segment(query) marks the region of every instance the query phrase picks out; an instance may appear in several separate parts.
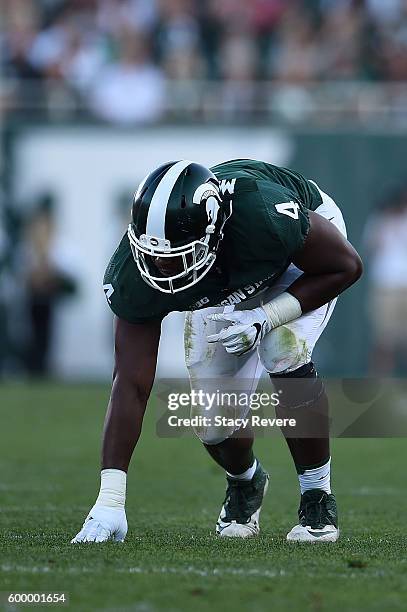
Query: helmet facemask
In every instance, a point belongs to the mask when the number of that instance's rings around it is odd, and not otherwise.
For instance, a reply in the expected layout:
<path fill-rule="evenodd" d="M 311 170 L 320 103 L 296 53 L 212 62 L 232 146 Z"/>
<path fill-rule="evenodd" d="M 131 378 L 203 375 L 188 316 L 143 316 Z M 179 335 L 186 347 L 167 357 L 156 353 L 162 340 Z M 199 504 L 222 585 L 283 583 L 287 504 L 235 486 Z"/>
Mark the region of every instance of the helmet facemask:
<path fill-rule="evenodd" d="M 183 246 L 171 248 L 169 241 L 165 239 L 160 239 L 142 234 L 138 240 L 131 223 L 128 228 L 128 235 L 133 256 L 143 279 L 152 287 L 166 293 L 175 293 L 188 288 L 197 283 L 210 269 L 216 258 L 216 254 L 209 252 L 208 240 L 198 240 Z M 154 262 L 155 258 L 166 259 L 164 258 L 181 260 L 184 268 L 179 272 L 171 276 L 166 276 L 160 273 Z"/>

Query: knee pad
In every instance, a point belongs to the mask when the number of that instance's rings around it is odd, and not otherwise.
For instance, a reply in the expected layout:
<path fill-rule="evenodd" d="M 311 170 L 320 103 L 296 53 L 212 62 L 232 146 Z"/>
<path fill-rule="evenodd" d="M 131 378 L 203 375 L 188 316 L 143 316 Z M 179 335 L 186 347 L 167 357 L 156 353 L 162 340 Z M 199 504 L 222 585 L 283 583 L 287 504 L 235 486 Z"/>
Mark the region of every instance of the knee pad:
<path fill-rule="evenodd" d="M 305 364 L 310 360 L 311 353 L 305 340 L 297 337 L 294 331 L 287 326 L 282 325 L 273 330 L 264 337 L 260 344 L 258 351 L 260 360 L 263 366 L 270 375 L 276 373 L 293 372 Z"/>
<path fill-rule="evenodd" d="M 280 399 L 279 407 L 283 409 L 292 409 L 309 407 L 316 403 L 324 392 L 324 386 L 322 381 L 319 377 L 313 363 L 310 362 L 293 371 L 286 373 L 282 372 L 269 375 L 278 394 Z"/>

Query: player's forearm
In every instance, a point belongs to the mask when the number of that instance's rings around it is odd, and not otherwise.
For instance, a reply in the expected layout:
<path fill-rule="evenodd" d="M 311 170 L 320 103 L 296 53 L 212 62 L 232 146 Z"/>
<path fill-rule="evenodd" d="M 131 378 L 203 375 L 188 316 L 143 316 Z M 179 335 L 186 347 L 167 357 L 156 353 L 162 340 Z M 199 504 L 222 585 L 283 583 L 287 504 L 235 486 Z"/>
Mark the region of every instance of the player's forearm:
<path fill-rule="evenodd" d="M 288 287 L 287 291 L 297 299 L 301 306 L 302 314 L 316 309 L 328 303 L 339 295 L 358 280 L 362 273 L 362 265 L 359 258 L 352 262 L 343 270 L 336 272 L 317 275 L 312 275 L 305 273 L 296 280 L 292 285 Z"/>
<path fill-rule="evenodd" d="M 354 248 L 332 223 L 315 213 L 310 213 L 310 230 L 304 245 L 301 250 L 294 255 L 292 263 L 305 273 L 286 290 L 300 302 L 302 314 L 316 309 L 331 301 L 360 278 L 363 268 L 361 258 Z"/>
<path fill-rule="evenodd" d="M 102 469 L 111 468 L 127 471 L 134 449 L 140 436 L 143 419 L 148 398 L 149 391 L 130 381 L 122 380 L 119 376 L 115 376 L 105 421 L 102 449 Z"/>

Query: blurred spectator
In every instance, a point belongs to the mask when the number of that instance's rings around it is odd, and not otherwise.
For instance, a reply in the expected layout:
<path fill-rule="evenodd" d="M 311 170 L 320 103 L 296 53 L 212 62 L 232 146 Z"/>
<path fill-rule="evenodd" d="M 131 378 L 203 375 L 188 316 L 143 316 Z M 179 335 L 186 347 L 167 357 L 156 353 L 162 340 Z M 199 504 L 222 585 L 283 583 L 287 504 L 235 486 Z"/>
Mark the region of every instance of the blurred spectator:
<path fill-rule="evenodd" d="M 280 26 L 278 35 L 279 42 L 274 49 L 271 59 L 271 73 L 274 77 L 283 81 L 294 83 L 311 82 L 321 77 L 322 63 L 323 59 L 320 54 L 320 48 L 321 42 L 315 35 L 315 29 L 310 15 L 298 14 L 296 10 L 287 12 Z"/>
<path fill-rule="evenodd" d="M 154 26 L 157 18 L 157 0 L 99 0 L 96 4 L 96 24 L 102 32 L 109 33 L 114 36 L 120 35 L 121 29 L 125 26 L 133 30 L 149 33 Z"/>
<path fill-rule="evenodd" d="M 160 11 L 157 15 L 158 19 L 154 33 L 155 47 L 157 58 L 171 84 L 170 90 L 166 102 L 167 110 L 176 116 L 178 109 L 182 109 L 180 114 L 185 114 L 185 110 L 191 113 L 200 106 L 200 90 L 198 82 L 208 77 L 207 68 L 203 55 L 201 24 L 198 19 L 193 3 L 188 0 L 171 0 L 167 2 L 161 0 L 159 6 Z"/>
<path fill-rule="evenodd" d="M 35 38 L 28 52 L 27 58 L 32 67 L 45 76 L 49 77 L 60 78 L 62 75 L 62 65 L 64 61 L 65 53 L 68 47 L 70 40 L 75 34 L 75 25 L 73 21 L 73 16 L 68 7 L 56 14 L 55 18 L 49 26 L 39 31 Z"/>
<path fill-rule="evenodd" d="M 160 13 L 157 15 L 158 19 L 157 28 L 155 34 L 160 60 L 164 61 L 167 55 L 175 50 L 187 54 L 191 51 L 199 48 L 201 40 L 201 27 L 194 7 L 194 3 L 189 0 L 160 0 Z"/>
<path fill-rule="evenodd" d="M 0 204 L 0 379 L 4 370 L 7 356 L 9 351 L 8 342 L 8 331 L 7 308 L 6 309 L 7 299 L 5 277 L 5 272 L 7 268 L 7 256 L 9 248 L 6 233 L 3 209 Z"/>
<path fill-rule="evenodd" d="M 0 189 L 0 377 L 21 372 L 22 367 L 21 360 L 21 340 L 24 334 L 24 311 L 22 293 L 18 278 L 20 270 L 16 261 L 16 256 L 15 248 L 18 243 L 21 224 L 18 214 L 12 209 L 12 198 L 7 197 L 2 185 Z"/>
<path fill-rule="evenodd" d="M 368 256 L 370 287 L 370 311 L 373 337 L 371 373 L 378 375 L 407 374 L 407 209 L 407 184 L 400 191 L 393 193 L 381 208 L 370 219 L 365 230 L 365 244 Z"/>
<path fill-rule="evenodd" d="M 220 73 L 224 83 L 220 99 L 221 110 L 225 117 L 232 120 L 237 119 L 242 115 L 247 114 L 253 107 L 255 99 L 255 92 L 254 83 L 256 76 L 256 50 L 254 40 L 245 34 L 236 34 L 232 33 L 224 37 L 220 48 L 219 59 Z"/>
<path fill-rule="evenodd" d="M 148 45 L 142 34 L 136 34 L 124 29 L 121 36 L 118 60 L 102 69 L 90 94 L 90 105 L 96 116 L 112 122 L 125 124 L 132 123 L 148 123 L 159 119 L 163 114 L 165 90 L 164 78 L 160 70 L 153 65 Z"/>
<path fill-rule="evenodd" d="M 48 359 L 53 333 L 53 316 L 56 304 L 61 297 L 75 293 L 75 283 L 71 275 L 67 272 L 55 246 L 54 239 L 53 210 L 54 201 L 52 195 L 46 194 L 41 197 L 27 228 L 27 237 L 26 250 L 24 259 L 26 280 L 26 296 L 29 322 L 30 326 L 30 340 L 27 347 L 25 360 L 27 370 L 31 375 L 44 376 L 49 372 L 49 363 Z"/>

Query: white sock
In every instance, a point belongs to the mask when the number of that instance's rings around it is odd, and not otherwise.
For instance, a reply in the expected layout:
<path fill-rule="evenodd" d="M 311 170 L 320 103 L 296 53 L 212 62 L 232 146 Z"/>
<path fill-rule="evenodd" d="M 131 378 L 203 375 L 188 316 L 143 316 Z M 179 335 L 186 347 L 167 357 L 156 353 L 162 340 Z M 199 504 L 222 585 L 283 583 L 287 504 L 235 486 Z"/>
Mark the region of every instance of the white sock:
<path fill-rule="evenodd" d="M 302 494 L 306 491 L 312 489 L 321 489 L 329 494 L 331 493 L 330 480 L 330 471 L 331 459 L 329 459 L 327 463 L 320 467 L 313 469 L 309 469 L 305 470 L 304 474 L 298 475 L 300 485 L 301 493 Z"/>
<path fill-rule="evenodd" d="M 253 477 L 257 467 L 257 461 L 255 458 L 252 466 L 247 469 L 247 470 L 240 474 L 231 474 L 227 472 L 226 473 L 229 478 L 232 478 L 240 480 L 251 480 Z"/>
<path fill-rule="evenodd" d="M 100 505 L 117 508 L 124 508 L 126 496 L 126 483 L 127 475 L 124 471 L 116 469 L 105 469 L 101 471 L 101 480 L 100 491 L 96 503 Z"/>

